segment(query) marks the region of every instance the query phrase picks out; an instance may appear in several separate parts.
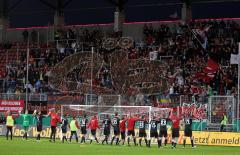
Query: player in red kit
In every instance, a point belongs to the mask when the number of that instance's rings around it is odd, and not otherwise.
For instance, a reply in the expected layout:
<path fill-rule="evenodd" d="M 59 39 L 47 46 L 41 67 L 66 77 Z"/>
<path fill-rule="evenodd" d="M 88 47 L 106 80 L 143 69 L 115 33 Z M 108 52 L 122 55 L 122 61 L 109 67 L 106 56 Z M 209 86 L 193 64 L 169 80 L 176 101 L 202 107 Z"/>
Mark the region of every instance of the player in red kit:
<path fill-rule="evenodd" d="M 48 116 L 52 117 L 51 118 L 50 122 L 51 128 L 50 140 L 48 141 L 53 142 L 51 141 L 55 142 L 56 132 L 56 128 L 58 123 L 61 123 L 61 120 L 58 114 L 60 112 L 56 113 L 55 114 L 55 109 L 52 109 L 48 114 Z"/>
<path fill-rule="evenodd" d="M 124 145 L 126 137 L 126 121 L 127 121 L 123 115 L 122 118 L 120 121 L 120 125 L 118 126 L 120 126 L 120 130 L 121 136 L 122 145 Z"/>
<path fill-rule="evenodd" d="M 91 118 L 89 125 L 88 123 L 88 127 L 91 131 L 92 136 L 93 136 L 97 143 L 99 143 L 98 140 L 96 136 L 96 130 L 99 128 L 97 116 L 93 116 L 92 119 Z M 90 145 L 92 142 L 92 138 L 90 141 Z"/>
<path fill-rule="evenodd" d="M 130 116 L 127 121 L 128 127 L 128 146 L 130 146 L 130 136 L 132 136 L 134 144 L 136 145 L 134 146 L 137 146 L 135 134 L 135 123 L 140 119 L 136 118 L 135 118 L 130 115 Z"/>
<path fill-rule="evenodd" d="M 173 110 L 172 108 L 169 119 L 172 121 L 172 148 L 176 148 L 177 142 L 178 142 L 178 138 L 180 134 L 179 133 L 179 128 L 180 122 L 182 118 L 177 114 L 177 110 Z"/>

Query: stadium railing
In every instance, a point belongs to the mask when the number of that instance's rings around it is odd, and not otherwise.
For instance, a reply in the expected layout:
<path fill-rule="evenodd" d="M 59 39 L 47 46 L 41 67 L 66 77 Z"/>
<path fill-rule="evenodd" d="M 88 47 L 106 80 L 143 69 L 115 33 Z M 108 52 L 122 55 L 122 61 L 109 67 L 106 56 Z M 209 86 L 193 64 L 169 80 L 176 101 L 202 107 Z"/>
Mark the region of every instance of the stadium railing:
<path fill-rule="evenodd" d="M 0 99 L 3 100 L 26 100 L 26 94 L 24 93 L 18 93 L 20 94 L 12 93 L 0 93 Z M 48 99 L 48 98 L 47 94 L 43 93 L 35 94 L 30 94 L 32 93 L 28 94 L 28 101 L 47 101 Z"/>

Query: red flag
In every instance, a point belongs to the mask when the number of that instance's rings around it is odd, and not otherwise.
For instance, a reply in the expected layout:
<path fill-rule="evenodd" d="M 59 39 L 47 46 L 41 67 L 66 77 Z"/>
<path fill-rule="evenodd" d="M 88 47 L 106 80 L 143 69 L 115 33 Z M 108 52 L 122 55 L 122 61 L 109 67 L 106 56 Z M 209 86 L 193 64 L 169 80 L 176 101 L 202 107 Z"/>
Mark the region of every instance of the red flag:
<path fill-rule="evenodd" d="M 205 73 L 214 73 L 218 70 L 219 66 L 220 65 L 211 59 L 209 59 L 207 65 L 204 70 Z"/>
<path fill-rule="evenodd" d="M 206 83 L 210 83 L 210 82 L 213 78 L 214 76 L 214 74 L 212 73 L 207 73 L 209 74 L 205 73 L 196 73 L 195 76 L 197 79 L 201 79 Z M 213 76 L 211 76 L 212 74 Z"/>
<path fill-rule="evenodd" d="M 211 59 L 209 59 L 208 62 L 208 67 L 212 68 L 212 69 L 217 71 L 219 67 L 219 64 L 214 61 Z"/>
<path fill-rule="evenodd" d="M 197 73 L 196 72 L 195 77 L 201 79 L 205 82 L 208 83 L 214 78 L 215 74 L 217 71 L 219 67 L 219 64 L 214 61 L 215 60 L 209 59 L 207 65 L 204 69 L 204 72 L 202 73 Z"/>

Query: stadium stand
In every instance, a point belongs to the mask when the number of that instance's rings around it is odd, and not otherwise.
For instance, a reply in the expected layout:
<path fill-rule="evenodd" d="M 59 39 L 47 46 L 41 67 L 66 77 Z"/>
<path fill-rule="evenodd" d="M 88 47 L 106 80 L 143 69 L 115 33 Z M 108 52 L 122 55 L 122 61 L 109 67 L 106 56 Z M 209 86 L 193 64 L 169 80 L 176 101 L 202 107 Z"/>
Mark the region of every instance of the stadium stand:
<path fill-rule="evenodd" d="M 144 38 L 142 42 L 134 42 L 134 46 L 122 49 L 115 49 L 111 51 L 121 50 L 128 53 L 128 59 L 132 60 L 143 59 L 155 61 L 167 62 L 168 64 L 165 69 L 161 71 L 164 76 L 168 81 L 169 85 L 165 93 L 184 95 L 192 94 L 197 96 L 212 95 L 232 95 L 236 94 L 237 75 L 236 66 L 230 64 L 230 56 L 237 53 L 237 43 L 239 40 L 239 25 L 233 21 L 194 21 L 187 25 L 181 24 L 169 25 L 163 24 L 158 28 L 153 28 L 151 24 L 145 25 L 143 30 Z M 55 38 L 55 42 L 51 45 L 31 43 L 30 50 L 30 71 L 28 89 L 31 93 L 47 92 L 51 89 L 48 83 L 48 77 L 46 76 L 53 66 L 68 56 L 77 52 L 81 52 L 79 43 L 74 39 L 79 38 L 80 41 L 88 43 L 91 41 L 98 48 L 97 52 L 103 55 L 106 50 L 102 48 L 103 38 L 108 38 L 108 36 L 103 37 L 104 33 L 98 30 L 90 31 L 86 29 L 82 33 L 77 36 L 70 28 L 65 34 L 59 31 L 59 38 Z M 25 79 L 23 73 L 27 71 L 24 67 L 26 62 L 26 55 L 27 43 L 17 43 L 13 42 L 1 46 L 1 66 L 6 66 L 1 68 L 1 72 L 2 92 L 7 92 L 16 93 L 25 91 L 25 87 L 23 84 Z M 112 78 L 109 66 L 105 64 L 100 70 L 100 77 L 94 81 L 101 87 L 110 87 L 114 81 L 108 81 Z M 208 65 L 216 65 L 215 71 L 207 70 Z M 71 78 L 71 80 L 84 82 L 79 79 L 74 79 Z M 109 58 L 105 55 L 105 59 L 106 64 Z M 213 64 L 207 63 L 210 59 Z M 134 70 L 135 66 L 129 66 Z M 118 62 L 118 57 L 114 58 Z M 155 74 L 153 72 L 149 74 Z"/>

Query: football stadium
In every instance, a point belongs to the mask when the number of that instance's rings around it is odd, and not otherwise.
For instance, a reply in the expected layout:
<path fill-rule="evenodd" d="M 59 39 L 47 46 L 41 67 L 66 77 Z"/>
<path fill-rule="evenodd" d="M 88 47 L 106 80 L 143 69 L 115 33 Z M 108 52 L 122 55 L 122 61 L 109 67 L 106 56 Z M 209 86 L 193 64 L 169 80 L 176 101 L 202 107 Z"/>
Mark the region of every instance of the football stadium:
<path fill-rule="evenodd" d="M 240 155 L 240 149 L 240 14 L 240 0 L 87 0 L 0 0 L 0 155 L 68 155 L 72 154 L 93 155 L 153 155 L 157 154 L 172 155 Z"/>

